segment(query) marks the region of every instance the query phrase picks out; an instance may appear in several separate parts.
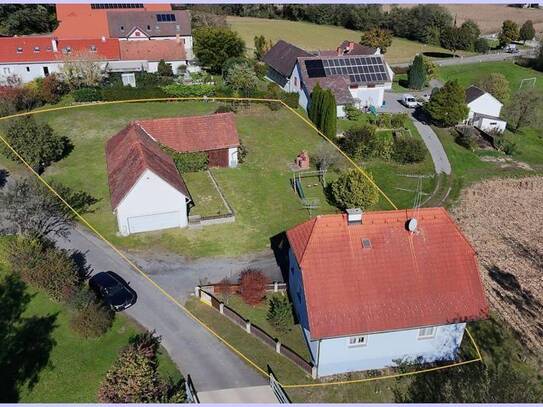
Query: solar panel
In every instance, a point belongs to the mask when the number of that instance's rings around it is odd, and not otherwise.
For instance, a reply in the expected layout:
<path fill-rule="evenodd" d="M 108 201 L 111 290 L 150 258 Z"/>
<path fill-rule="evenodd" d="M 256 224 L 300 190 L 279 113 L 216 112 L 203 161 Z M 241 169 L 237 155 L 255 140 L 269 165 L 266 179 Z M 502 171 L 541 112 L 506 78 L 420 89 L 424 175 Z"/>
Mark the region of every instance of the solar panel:
<path fill-rule="evenodd" d="M 314 78 L 338 75 L 344 75 L 349 77 L 350 81 L 355 83 L 360 82 L 367 82 L 386 81 L 388 77 L 384 61 L 381 57 L 340 56 L 329 59 L 319 60 L 308 60 L 305 62 L 309 78 Z"/>
<path fill-rule="evenodd" d="M 326 77 L 326 75 L 322 60 L 306 60 L 305 63 L 309 78 L 315 78 Z"/>

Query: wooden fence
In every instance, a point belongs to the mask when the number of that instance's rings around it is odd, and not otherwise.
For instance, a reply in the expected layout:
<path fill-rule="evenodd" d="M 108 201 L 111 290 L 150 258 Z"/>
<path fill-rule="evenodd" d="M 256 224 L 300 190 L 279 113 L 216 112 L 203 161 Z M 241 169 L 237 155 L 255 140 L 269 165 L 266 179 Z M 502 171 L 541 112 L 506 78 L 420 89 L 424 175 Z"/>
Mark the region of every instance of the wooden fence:
<path fill-rule="evenodd" d="M 284 356 L 309 374 L 314 378 L 316 377 L 316 370 L 313 365 L 293 350 L 283 344 L 276 338 L 269 334 L 261 328 L 255 325 L 231 308 L 227 306 L 204 288 L 213 287 L 213 285 L 207 286 L 199 286 L 195 288 L 195 294 L 203 303 L 207 304 L 251 335 L 257 338 L 263 343 L 267 345 L 278 353 Z M 278 283 L 271 284 L 269 291 L 273 291 L 277 292 L 278 288 Z"/>
<path fill-rule="evenodd" d="M 217 283 L 215 284 L 201 285 L 200 288 L 205 291 L 213 295 L 217 293 L 221 290 L 224 292 L 228 290 L 231 294 L 239 293 L 240 288 L 240 284 L 225 284 Z M 283 282 L 273 282 L 266 285 L 266 292 L 283 292 L 287 290 L 287 284 Z"/>

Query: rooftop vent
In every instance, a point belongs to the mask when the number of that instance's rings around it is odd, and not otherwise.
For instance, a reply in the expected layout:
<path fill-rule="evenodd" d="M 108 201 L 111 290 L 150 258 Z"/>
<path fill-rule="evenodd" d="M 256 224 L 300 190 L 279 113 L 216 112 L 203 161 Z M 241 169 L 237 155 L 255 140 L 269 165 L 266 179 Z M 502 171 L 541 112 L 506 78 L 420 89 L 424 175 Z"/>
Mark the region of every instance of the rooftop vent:
<path fill-rule="evenodd" d="M 366 238 L 362 239 L 362 247 L 365 249 L 371 249 L 372 245 L 370 240 Z"/>
<path fill-rule="evenodd" d="M 347 216 L 347 223 L 350 225 L 357 224 L 361 224 L 362 222 L 363 211 L 359 208 L 350 208 L 346 210 Z"/>

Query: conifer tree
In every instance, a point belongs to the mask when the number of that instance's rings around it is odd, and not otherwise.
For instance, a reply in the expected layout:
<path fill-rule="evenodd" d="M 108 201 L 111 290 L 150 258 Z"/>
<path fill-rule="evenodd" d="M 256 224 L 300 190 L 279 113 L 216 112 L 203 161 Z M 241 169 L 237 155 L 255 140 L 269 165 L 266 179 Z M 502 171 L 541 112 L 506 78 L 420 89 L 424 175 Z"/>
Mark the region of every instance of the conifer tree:
<path fill-rule="evenodd" d="M 408 80 L 409 88 L 418 90 L 423 88 L 425 84 L 427 75 L 423 57 L 423 56 L 419 54 L 414 57 L 413 63 L 410 67 L 408 73 Z"/>

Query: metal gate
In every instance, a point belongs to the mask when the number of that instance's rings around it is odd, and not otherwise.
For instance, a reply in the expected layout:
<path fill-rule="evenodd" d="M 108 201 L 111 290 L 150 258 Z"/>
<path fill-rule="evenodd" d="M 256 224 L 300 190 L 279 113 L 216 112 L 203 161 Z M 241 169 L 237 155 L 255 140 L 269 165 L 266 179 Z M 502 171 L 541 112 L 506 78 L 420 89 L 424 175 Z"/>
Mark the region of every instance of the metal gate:
<path fill-rule="evenodd" d="M 185 383 L 186 393 L 186 397 L 187 403 L 193 403 L 191 404 L 200 403 L 198 396 L 191 378 L 188 374 Z"/>
<path fill-rule="evenodd" d="M 280 404 L 281 403 L 290 404 L 291 402 L 287 394 L 281 385 L 276 379 L 274 375 L 269 366 L 268 367 L 269 379 L 269 383 L 272 389 L 272 390 L 276 397 Z"/>

